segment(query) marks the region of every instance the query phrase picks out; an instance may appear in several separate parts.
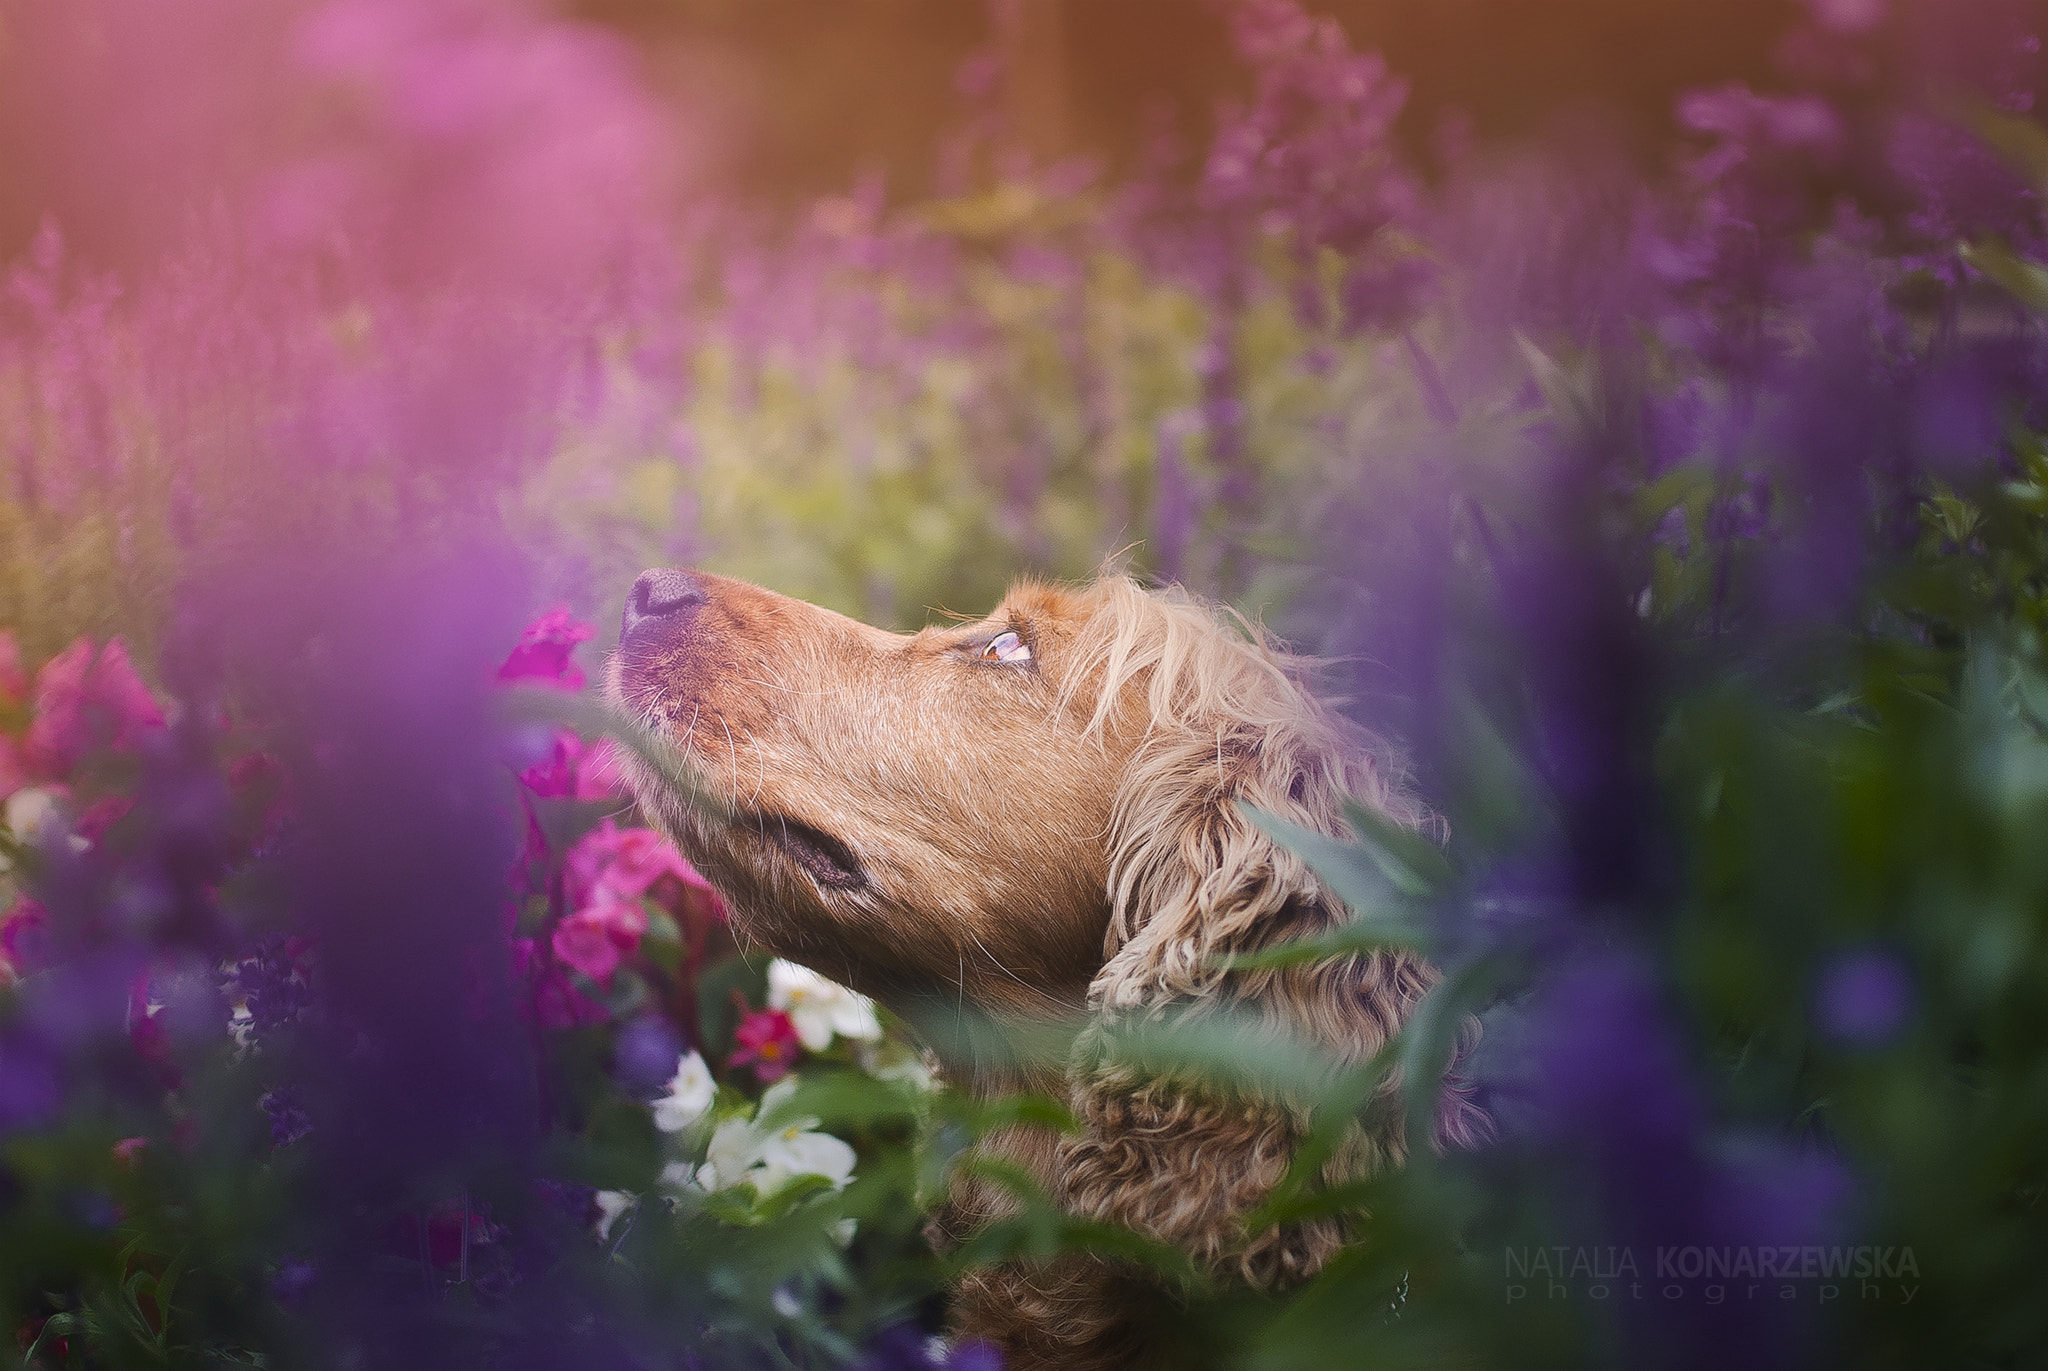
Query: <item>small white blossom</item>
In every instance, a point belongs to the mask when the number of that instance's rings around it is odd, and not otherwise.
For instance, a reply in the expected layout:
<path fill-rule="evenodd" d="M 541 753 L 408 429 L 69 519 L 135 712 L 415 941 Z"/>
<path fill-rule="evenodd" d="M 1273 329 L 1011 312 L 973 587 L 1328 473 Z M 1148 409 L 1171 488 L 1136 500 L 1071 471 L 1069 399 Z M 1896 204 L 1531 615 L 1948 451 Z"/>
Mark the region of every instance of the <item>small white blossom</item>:
<path fill-rule="evenodd" d="M 749 1170 L 747 1177 L 764 1196 L 776 1192 L 796 1177 L 814 1175 L 825 1177 L 835 1189 L 843 1187 L 851 1176 L 856 1158 L 854 1148 L 830 1134 L 806 1130 L 801 1124 L 791 1124 L 764 1139 L 756 1166 Z"/>
<path fill-rule="evenodd" d="M 235 1043 L 237 1060 L 253 1046 L 253 1015 L 245 1000 L 238 1000 L 232 1006 L 227 1029 L 229 1035 Z M 147 1012 L 152 1018 L 162 1006 L 153 1004 L 147 1007 Z"/>
<path fill-rule="evenodd" d="M 4 824 L 23 843 L 32 841 L 40 829 L 60 813 L 59 797 L 48 789 L 31 786 L 19 789 L 7 798 L 4 807 Z"/>
<path fill-rule="evenodd" d="M 775 959 L 768 968 L 768 1004 L 788 1014 L 804 1047 L 813 1053 L 827 1048 L 835 1035 L 857 1040 L 874 1040 L 882 1035 L 873 1000 L 790 961 Z"/>
<path fill-rule="evenodd" d="M 596 1232 L 600 1241 L 608 1240 L 610 1230 L 616 1221 L 635 1206 L 636 1198 L 628 1192 L 601 1190 L 596 1192 L 594 1199 L 599 1211 Z"/>
<path fill-rule="evenodd" d="M 888 1082 L 906 1084 L 919 1091 L 928 1092 L 937 1089 L 937 1081 L 930 1063 L 922 1053 L 910 1053 L 879 1062 L 870 1072 L 878 1079 Z"/>
<path fill-rule="evenodd" d="M 758 1157 L 759 1139 L 751 1122 L 743 1119 L 729 1119 L 718 1124 L 710 1141 L 705 1169 L 711 1172 L 707 1188 L 722 1189 L 739 1184 L 748 1169 Z"/>
<path fill-rule="evenodd" d="M 750 1183 L 764 1199 L 800 1176 L 822 1175 L 836 1189 L 844 1186 L 852 1173 L 856 1157 L 853 1147 L 834 1136 L 813 1130 L 817 1119 L 798 1119 L 773 1129 L 764 1129 L 757 1121 L 728 1118 L 714 1129 L 707 1151 L 707 1161 L 696 1178 L 706 1189 L 724 1189 Z M 760 1103 L 758 1117 L 766 1118 L 788 1098 L 796 1086 L 792 1076 L 768 1090 Z"/>
<path fill-rule="evenodd" d="M 676 1073 L 667 1084 L 666 1094 L 653 1102 L 654 1123 L 663 1132 L 680 1132 L 702 1117 L 713 1101 L 717 1087 L 700 1053 L 692 1051 L 680 1059 Z"/>

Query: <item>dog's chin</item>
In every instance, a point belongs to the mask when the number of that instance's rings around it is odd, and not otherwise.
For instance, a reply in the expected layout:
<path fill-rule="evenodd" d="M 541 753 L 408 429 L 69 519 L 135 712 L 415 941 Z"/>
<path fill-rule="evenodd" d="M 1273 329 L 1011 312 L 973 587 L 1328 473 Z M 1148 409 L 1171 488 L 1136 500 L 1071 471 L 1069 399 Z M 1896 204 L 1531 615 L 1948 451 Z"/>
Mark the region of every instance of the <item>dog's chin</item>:
<path fill-rule="evenodd" d="M 724 898 L 734 932 L 745 942 L 775 956 L 790 958 L 878 999 L 892 999 L 921 980 L 914 970 L 881 958 L 873 938 L 856 935 L 843 910 L 867 905 L 875 894 L 868 874 L 846 844 L 820 829 L 777 814 L 745 814 L 726 819 L 693 807 L 663 784 L 643 785 L 639 776 L 633 787 L 641 808 Z"/>

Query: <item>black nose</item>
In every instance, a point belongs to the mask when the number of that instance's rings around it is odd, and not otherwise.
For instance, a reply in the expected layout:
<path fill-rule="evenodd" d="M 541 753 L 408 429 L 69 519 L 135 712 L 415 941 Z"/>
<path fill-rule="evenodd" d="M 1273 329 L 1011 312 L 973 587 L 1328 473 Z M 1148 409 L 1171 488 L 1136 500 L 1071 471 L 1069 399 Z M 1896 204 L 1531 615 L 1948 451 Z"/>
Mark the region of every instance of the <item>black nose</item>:
<path fill-rule="evenodd" d="M 622 621 L 621 641 L 631 636 L 636 630 L 663 621 L 687 621 L 708 599 L 705 587 L 697 576 L 670 567 L 644 571 L 637 579 L 627 599 Z"/>

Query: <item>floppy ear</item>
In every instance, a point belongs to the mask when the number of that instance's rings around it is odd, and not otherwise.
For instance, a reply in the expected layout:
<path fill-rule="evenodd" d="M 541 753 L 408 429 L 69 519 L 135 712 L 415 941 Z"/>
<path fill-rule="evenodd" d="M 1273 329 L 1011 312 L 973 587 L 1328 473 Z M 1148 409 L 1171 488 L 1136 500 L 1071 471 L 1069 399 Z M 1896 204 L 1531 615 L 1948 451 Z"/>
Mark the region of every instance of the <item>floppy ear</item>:
<path fill-rule="evenodd" d="M 1232 1012 L 1258 1031 L 1317 1044 L 1346 1064 L 1368 1060 L 1386 1043 L 1436 977 L 1427 964 L 1402 952 L 1380 951 L 1312 965 L 1241 971 L 1221 967 L 1222 959 L 1324 930 L 1349 917 L 1305 862 L 1246 818 L 1243 804 L 1334 837 L 1349 836 L 1342 803 L 1351 793 L 1409 822 L 1357 739 L 1302 692 L 1289 713 L 1223 723 L 1204 736 L 1179 729 L 1145 739 L 1126 771 L 1113 811 L 1108 959 L 1089 989 L 1095 1019 L 1078 1044 L 1069 1079 L 1084 1132 L 1065 1147 L 1063 1174 L 1069 1208 L 1182 1246 L 1202 1264 L 1263 1286 L 1310 1274 L 1345 1240 L 1340 1224 L 1326 1219 L 1250 1235 L 1241 1222 L 1283 1176 L 1309 1121 L 1298 1107 L 1244 1090 L 1140 1077 L 1105 1051 L 1122 1025 L 1160 1017 Z M 1356 1131 L 1330 1166 L 1331 1179 L 1353 1179 L 1401 1159 L 1404 1148 L 1397 1111 L 1387 1110 L 1383 1126 Z"/>

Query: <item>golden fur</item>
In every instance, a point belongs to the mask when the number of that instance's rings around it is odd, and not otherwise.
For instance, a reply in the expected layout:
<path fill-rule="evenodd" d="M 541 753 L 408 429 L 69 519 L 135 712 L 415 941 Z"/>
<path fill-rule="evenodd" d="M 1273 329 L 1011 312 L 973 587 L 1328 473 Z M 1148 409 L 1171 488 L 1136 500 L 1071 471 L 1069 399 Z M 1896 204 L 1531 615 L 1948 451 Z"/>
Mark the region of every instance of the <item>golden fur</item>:
<path fill-rule="evenodd" d="M 644 768 L 634 783 L 644 806 L 726 895 L 742 935 L 891 1003 L 943 998 L 1010 1022 L 1090 1016 L 1064 1073 L 1015 1076 L 961 1062 L 973 1089 L 1052 1088 L 1069 1098 L 1082 1130 L 1071 1137 L 1020 1129 L 987 1144 L 1026 1166 L 1073 1215 L 1120 1224 L 1182 1248 L 1200 1267 L 1265 1287 L 1303 1277 L 1327 1262 L 1346 1236 L 1333 1219 L 1246 1233 L 1242 1220 L 1283 1175 L 1307 1121 L 1293 1107 L 1140 1077 L 1106 1050 L 1118 1027 L 1164 1014 L 1230 1013 L 1354 1063 L 1374 1056 L 1435 978 L 1426 963 L 1392 950 L 1288 970 L 1225 971 L 1222 958 L 1327 928 L 1349 916 L 1303 861 L 1248 821 L 1239 803 L 1336 837 L 1348 834 L 1342 804 L 1350 796 L 1405 825 L 1423 822 L 1374 739 L 1316 699 L 1305 660 L 1178 589 L 1152 591 L 1114 574 L 1078 590 L 1023 582 L 983 621 L 898 636 L 743 583 L 703 576 L 688 611 L 632 625 L 611 668 L 613 698 L 678 748 L 723 791 L 730 815 L 691 806 Z M 1108 1263 L 1080 1257 L 978 1270 L 956 1292 L 956 1331 L 1002 1344 L 1011 1370 L 1149 1365 L 1132 1285 Z M 1329 1173 L 1352 1178 L 1401 1159 L 1402 1133 L 1390 1110 L 1385 1125 L 1356 1133 Z M 935 1227 L 957 1240 L 1010 1205 L 992 1187 L 963 1185 Z M 1484 1118 L 1453 1088 L 1438 1115 L 1439 1142 L 1476 1142 Z M 1026 664 L 986 661 L 982 648 L 1004 630 L 1019 632 L 1033 654 Z"/>

